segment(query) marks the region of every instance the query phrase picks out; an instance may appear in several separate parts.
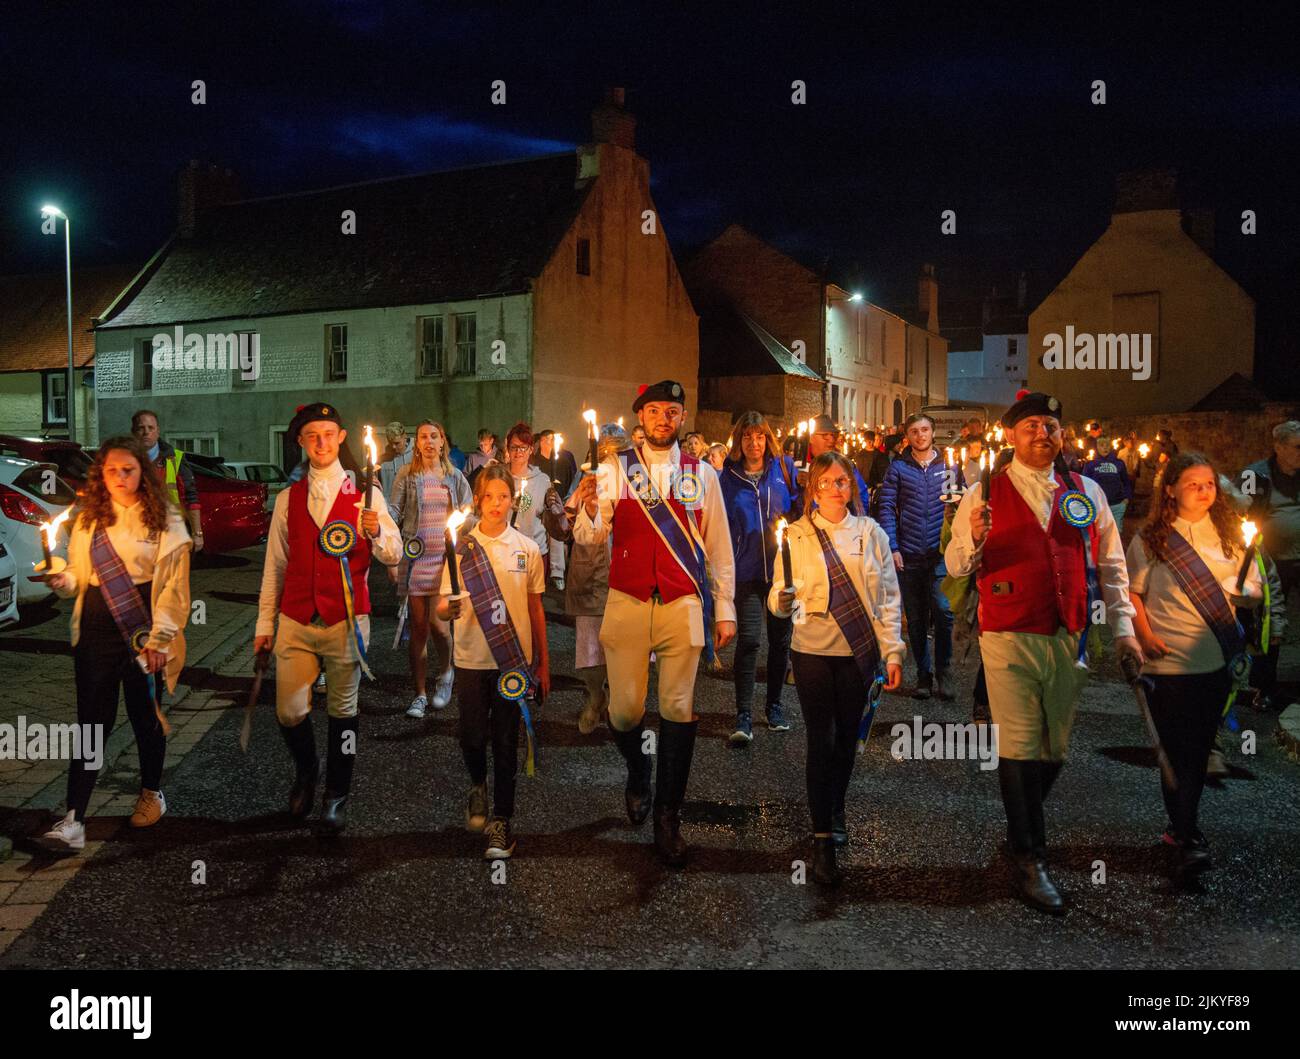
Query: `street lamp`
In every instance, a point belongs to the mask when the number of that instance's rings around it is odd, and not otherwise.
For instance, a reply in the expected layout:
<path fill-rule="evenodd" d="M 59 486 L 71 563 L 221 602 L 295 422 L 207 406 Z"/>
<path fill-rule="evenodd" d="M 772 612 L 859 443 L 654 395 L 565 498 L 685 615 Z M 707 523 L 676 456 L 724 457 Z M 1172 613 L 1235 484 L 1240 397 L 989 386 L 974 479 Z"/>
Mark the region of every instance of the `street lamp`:
<path fill-rule="evenodd" d="M 864 295 L 860 292 L 848 292 L 834 284 L 828 284 L 825 294 L 826 311 L 829 315 L 831 301 L 839 300 L 846 301 L 850 303 L 859 304 L 864 301 Z M 857 350 L 854 359 L 854 363 L 862 363 L 862 314 L 860 310 L 856 315 L 855 325 Z M 831 385 L 830 381 L 829 352 L 825 358 L 827 362 L 825 373 L 827 378 L 827 387 Z M 833 288 L 841 293 L 836 294 L 829 288 Z"/>
<path fill-rule="evenodd" d="M 65 258 L 67 309 L 68 355 L 65 391 L 66 416 L 69 440 L 75 442 L 75 402 L 74 379 L 72 303 L 71 288 L 70 240 L 70 219 L 61 209 L 52 205 L 44 205 L 41 210 L 42 216 L 62 218 L 65 223 Z"/>

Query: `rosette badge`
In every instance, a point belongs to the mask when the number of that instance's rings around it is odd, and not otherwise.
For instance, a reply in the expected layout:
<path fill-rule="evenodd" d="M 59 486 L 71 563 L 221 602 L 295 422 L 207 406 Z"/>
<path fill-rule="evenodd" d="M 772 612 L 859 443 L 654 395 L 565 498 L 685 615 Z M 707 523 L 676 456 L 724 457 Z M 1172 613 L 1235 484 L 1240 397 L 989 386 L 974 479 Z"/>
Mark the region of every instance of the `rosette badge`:
<path fill-rule="evenodd" d="M 1059 513 L 1065 522 L 1075 528 L 1084 529 L 1091 525 L 1097 517 L 1097 508 L 1090 498 L 1080 491 L 1073 490 L 1066 493 L 1061 499 L 1059 506 Z"/>
<path fill-rule="evenodd" d="M 357 539 L 355 527 L 350 523 L 344 520 L 336 520 L 326 524 L 322 529 L 319 540 L 321 549 L 329 556 L 340 558 L 348 554 L 355 544 Z"/>

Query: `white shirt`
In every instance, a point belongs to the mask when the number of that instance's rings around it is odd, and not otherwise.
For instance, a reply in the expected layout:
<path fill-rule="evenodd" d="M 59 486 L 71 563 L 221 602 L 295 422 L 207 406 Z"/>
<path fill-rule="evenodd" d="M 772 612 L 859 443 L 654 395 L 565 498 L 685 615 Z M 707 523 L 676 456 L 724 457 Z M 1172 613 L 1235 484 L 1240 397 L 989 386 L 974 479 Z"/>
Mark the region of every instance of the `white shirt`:
<path fill-rule="evenodd" d="M 1208 674 L 1224 667 L 1225 661 L 1217 640 L 1190 601 L 1168 563 L 1149 559 L 1140 534 L 1130 541 L 1127 558 L 1131 592 L 1141 595 L 1153 633 L 1163 641 L 1170 651 L 1164 658 L 1150 660 L 1143 667 L 1143 673 L 1166 674 Z M 1243 557 L 1239 548 L 1235 559 L 1226 558 L 1212 519 L 1205 515 L 1195 523 L 1177 517 L 1172 526 L 1192 547 L 1227 591 L 1236 594 L 1236 577 Z M 1262 599 L 1262 588 L 1257 567 L 1253 561 L 1241 594 Z"/>
<path fill-rule="evenodd" d="M 139 502 L 126 508 L 112 499 L 112 507 L 116 517 L 114 525 L 106 528 L 108 538 L 134 584 L 141 584 L 152 581 L 159 548 L 160 535 L 147 529 L 142 519 L 144 504 Z M 98 586 L 101 582 L 92 567 L 88 579 L 89 586 Z"/>
<path fill-rule="evenodd" d="M 736 621 L 734 599 L 734 556 L 725 506 L 716 470 L 702 459 L 697 470 L 702 486 L 700 505 L 700 526 L 714 606 L 714 621 Z M 575 519 L 572 533 L 575 543 L 583 545 L 599 545 L 610 536 L 615 500 L 619 496 L 632 497 L 621 459 L 611 454 L 598 468 L 598 511 L 594 520 L 588 516 L 584 505 Z M 661 496 L 669 495 L 672 475 L 680 468 L 681 456 L 679 447 L 675 442 L 670 449 L 657 449 L 645 444 L 639 451 L 653 483 Z"/>
<path fill-rule="evenodd" d="M 292 487 L 283 489 L 277 496 L 268 535 L 255 636 L 273 635 L 288 562 L 288 509 Z M 310 466 L 307 474 L 308 498 L 308 511 L 318 527 L 324 526 L 347 476 L 337 459 L 329 467 L 322 469 Z M 370 540 L 371 552 L 382 564 L 395 566 L 402 556 L 402 543 L 400 533 L 388 510 L 380 489 L 376 484 L 371 491 L 371 501 L 379 516 L 379 536 Z M 357 482 L 357 495 L 359 503 L 361 482 Z"/>
<path fill-rule="evenodd" d="M 509 526 L 497 537 L 486 536 L 476 524 L 469 534 L 487 554 L 526 660 L 531 664 L 533 655 L 533 640 L 528 606 L 530 594 L 542 595 L 546 588 L 540 549 L 528 536 Z M 455 623 L 455 665 L 466 669 L 491 670 L 498 668 L 471 603 L 468 599 L 465 611 Z M 451 595 L 449 568 L 444 563 L 440 594 Z M 457 556 L 458 570 L 463 566 L 463 556 Z M 462 577 L 462 591 L 466 591 Z"/>
<path fill-rule="evenodd" d="M 906 652 L 901 633 L 901 593 L 886 531 L 870 517 L 848 514 L 838 523 L 832 523 L 816 510 L 811 523 L 827 533 L 871 620 L 882 660 L 901 664 Z M 792 649 L 804 653 L 835 656 L 852 656 L 852 650 L 829 608 L 829 573 L 821 544 L 815 533 L 808 530 L 806 518 L 790 526 L 791 574 L 802 617 L 793 624 Z M 780 617 L 789 616 L 779 609 L 779 594 L 785 586 L 783 561 L 779 553 L 774 564 L 774 581 L 768 597 L 768 608 Z"/>
<path fill-rule="evenodd" d="M 1134 608 L 1129 598 L 1128 570 L 1120 534 L 1101 486 L 1090 478 L 1080 476 L 1085 493 L 1097 509 L 1098 555 L 1094 555 L 1107 619 L 1116 637 L 1132 636 Z M 949 574 L 956 578 L 977 572 L 983 548 L 983 541 L 977 548 L 971 536 L 970 523 L 972 510 L 983 501 L 981 483 L 976 479 L 960 502 L 953 522 L 951 539 L 945 552 L 945 563 Z M 1053 497 L 1058 483 L 1052 467 L 1040 470 L 1024 465 L 1017 457 L 1006 467 L 1011 483 L 1045 531 L 1050 521 Z M 996 509 L 991 514 L 996 523 Z"/>

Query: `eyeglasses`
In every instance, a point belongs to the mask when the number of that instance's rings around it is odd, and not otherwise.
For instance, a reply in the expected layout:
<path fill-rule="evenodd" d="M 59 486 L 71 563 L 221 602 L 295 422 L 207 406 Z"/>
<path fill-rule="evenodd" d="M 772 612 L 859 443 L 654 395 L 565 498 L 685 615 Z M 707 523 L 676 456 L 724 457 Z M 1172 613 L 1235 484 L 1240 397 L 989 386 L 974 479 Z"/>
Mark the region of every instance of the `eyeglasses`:
<path fill-rule="evenodd" d="M 525 446 L 517 445 L 510 447 L 509 452 L 516 454 L 523 454 L 531 452 L 531 446 Z"/>
<path fill-rule="evenodd" d="M 833 480 L 829 480 L 824 477 L 818 480 L 816 488 L 820 492 L 832 487 L 839 491 L 848 491 L 852 484 L 850 479 L 844 477 L 840 477 Z"/>

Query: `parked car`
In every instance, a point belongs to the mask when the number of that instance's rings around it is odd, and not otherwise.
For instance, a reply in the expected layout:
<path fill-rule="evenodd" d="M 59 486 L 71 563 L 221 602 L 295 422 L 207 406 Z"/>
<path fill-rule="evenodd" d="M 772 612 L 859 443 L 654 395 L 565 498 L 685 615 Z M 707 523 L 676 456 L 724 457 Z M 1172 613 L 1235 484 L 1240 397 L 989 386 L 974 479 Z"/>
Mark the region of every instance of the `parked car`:
<path fill-rule="evenodd" d="M 83 484 L 93 460 L 80 444 L 66 439 L 25 437 L 14 435 L 0 434 L 0 456 L 11 456 L 37 462 L 47 462 L 56 465 L 58 475 L 79 491 Z"/>
<path fill-rule="evenodd" d="M 236 476 L 241 480 L 264 483 L 267 487 L 267 511 L 273 510 L 276 495 L 289 485 L 287 477 L 282 469 L 275 464 L 241 461 L 225 462 L 225 467 L 234 471 Z"/>
<path fill-rule="evenodd" d="M 4 545 L 0 543 L 0 629 L 19 620 L 17 601 L 17 582 L 18 574 L 16 562 Z"/>
<path fill-rule="evenodd" d="M 252 546 L 266 539 L 270 523 L 270 513 L 267 508 L 267 486 L 262 483 L 243 481 L 234 476 L 235 471 L 220 458 L 187 453 L 184 460 L 191 465 L 202 510 L 205 554 L 219 554 Z"/>
<path fill-rule="evenodd" d="M 29 580 L 35 565 L 43 560 L 40 525 L 52 521 L 75 502 L 76 492 L 69 483 L 58 477 L 55 465 L 10 457 L 0 457 L 0 541 L 11 554 L 17 567 L 16 596 L 20 604 L 43 601 L 53 593 L 43 582 Z M 66 558 L 67 534 L 64 527 L 59 534 L 54 553 Z"/>

